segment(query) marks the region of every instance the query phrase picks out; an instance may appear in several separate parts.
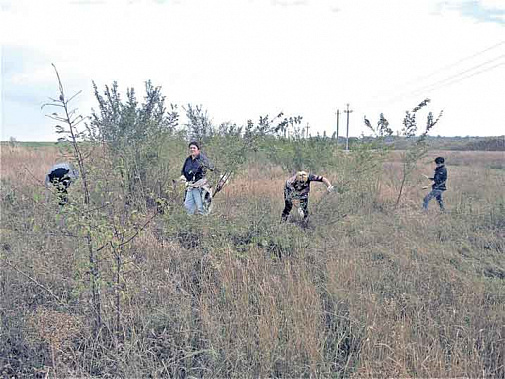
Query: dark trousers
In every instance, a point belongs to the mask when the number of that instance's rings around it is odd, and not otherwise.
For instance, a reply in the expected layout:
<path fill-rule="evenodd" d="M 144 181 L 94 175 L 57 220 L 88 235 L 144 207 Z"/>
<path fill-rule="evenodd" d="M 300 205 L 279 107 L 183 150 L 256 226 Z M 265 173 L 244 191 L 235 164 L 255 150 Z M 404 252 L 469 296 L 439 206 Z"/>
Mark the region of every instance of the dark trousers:
<path fill-rule="evenodd" d="M 445 210 L 444 203 L 442 197 L 443 190 L 432 189 L 430 193 L 424 198 L 423 204 L 423 208 L 426 210 L 428 209 L 428 205 L 430 201 L 434 198 L 436 199 L 439 205 L 441 210 L 443 211 Z"/>
<path fill-rule="evenodd" d="M 282 220 L 286 221 L 293 207 L 293 201 L 290 197 L 285 197 L 285 205 L 284 209 L 282 213 Z M 304 215 L 304 219 L 307 219 L 308 215 L 308 198 L 303 198 L 299 200 L 301 209 L 303 210 Z"/>

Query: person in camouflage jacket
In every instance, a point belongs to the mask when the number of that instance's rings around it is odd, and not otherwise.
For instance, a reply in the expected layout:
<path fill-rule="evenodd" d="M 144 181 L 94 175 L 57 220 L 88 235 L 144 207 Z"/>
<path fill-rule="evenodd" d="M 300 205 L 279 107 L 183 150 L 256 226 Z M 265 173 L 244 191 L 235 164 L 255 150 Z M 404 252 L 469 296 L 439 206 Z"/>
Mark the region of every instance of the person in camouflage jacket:
<path fill-rule="evenodd" d="M 310 182 L 324 182 L 327 187 L 327 191 L 331 192 L 334 188 L 328 179 L 322 176 L 307 173 L 306 171 L 300 171 L 286 181 L 284 189 L 284 196 L 285 206 L 282 213 L 282 221 L 286 221 L 293 207 L 293 201 L 295 200 L 299 201 L 300 207 L 303 212 L 303 217 L 306 221 L 308 217 L 308 199 L 310 191 Z"/>

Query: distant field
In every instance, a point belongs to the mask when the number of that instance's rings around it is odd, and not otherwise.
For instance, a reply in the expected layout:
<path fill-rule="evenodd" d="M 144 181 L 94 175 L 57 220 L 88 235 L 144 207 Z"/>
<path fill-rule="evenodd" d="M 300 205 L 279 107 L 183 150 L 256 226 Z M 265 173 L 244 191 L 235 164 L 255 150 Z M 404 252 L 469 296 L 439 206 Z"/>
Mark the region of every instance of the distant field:
<path fill-rule="evenodd" d="M 437 156 L 442 156 L 446 158 L 448 166 L 475 166 L 494 169 L 505 169 L 505 152 L 495 151 L 468 151 L 446 150 L 430 150 L 429 156 L 423 161 L 428 161 Z M 401 151 L 392 151 L 391 156 L 393 161 L 398 160 L 401 153 Z"/>
<path fill-rule="evenodd" d="M 492 151 L 505 152 L 505 136 L 485 137 L 442 137 L 428 136 L 427 141 L 431 150 L 449 151 Z M 403 150 L 409 145 L 409 141 L 404 138 L 391 136 L 389 142 L 396 150 Z M 15 142 L 16 146 L 27 147 L 31 147 L 36 148 L 50 146 L 55 146 L 57 142 Z M 338 141 L 339 145 L 345 146 L 345 138 L 340 136 Z M 7 141 L 0 141 L 0 146 L 5 146 L 12 145 L 12 143 Z M 350 139 L 351 145 L 359 139 L 352 137 Z"/>
<path fill-rule="evenodd" d="M 57 145 L 57 143 L 55 142 L 18 142 L 0 141 L 0 146 L 3 148 L 7 146 L 11 146 L 16 145 L 16 146 L 33 148 L 52 147 Z"/>
<path fill-rule="evenodd" d="M 79 182 L 70 188 L 71 205 L 60 210 L 42 183 L 49 166 L 62 159 L 54 145 L 13 147 L 1 144 L 1 181 L 0 320 L 0 372 L 7 377 L 37 375 L 68 377 L 281 377 L 505 377 L 505 175 L 503 153 L 480 151 L 431 151 L 411 175 L 399 208 L 394 208 L 401 172 L 400 151 L 392 151 L 378 171 L 360 172 L 353 153 L 337 155 L 333 169 L 317 173 L 327 176 L 339 191 L 326 196 L 323 185 L 314 182 L 309 206 L 311 220 L 307 229 L 299 226 L 294 214 L 290 223 L 280 224 L 284 182 L 289 173 L 279 167 L 250 162 L 216 198 L 213 215 L 204 218 L 188 217 L 182 209 L 182 187 L 171 189 L 168 209 L 141 230 L 148 216 L 106 204 L 85 213 L 77 202 L 83 199 Z M 433 159 L 440 154 L 446 158 L 449 180 L 445 197 L 448 213 L 442 214 L 433 201 L 428 212 L 421 211 L 421 201 L 428 191 L 420 188 L 430 183 L 421 174 L 433 174 Z M 99 263 L 102 324 L 99 337 L 93 334 L 95 314 L 91 306 L 89 249 L 83 237 L 87 227 L 91 230 Z M 121 199 L 121 187 L 112 174 L 93 184 L 95 198 L 112 191 L 111 199 Z M 108 241 L 121 241 L 140 230 L 137 237 L 123 247 L 109 248 Z M 169 179 L 177 179 L 184 156 L 177 156 Z M 90 174 L 106 169 L 98 166 Z M 127 214 L 127 222 L 118 216 Z"/>

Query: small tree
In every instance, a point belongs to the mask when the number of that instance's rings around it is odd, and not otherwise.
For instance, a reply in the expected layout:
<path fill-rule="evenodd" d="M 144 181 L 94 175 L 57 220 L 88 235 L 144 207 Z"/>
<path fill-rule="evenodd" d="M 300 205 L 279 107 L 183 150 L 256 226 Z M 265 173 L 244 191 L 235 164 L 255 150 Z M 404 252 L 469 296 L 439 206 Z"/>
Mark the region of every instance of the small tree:
<path fill-rule="evenodd" d="M 211 119 L 207 111 L 203 109 L 202 105 L 195 106 L 188 104 L 184 109 L 188 120 L 186 124 L 185 124 L 187 136 L 189 140 L 196 140 L 202 143 L 206 143 L 211 138 L 215 135 L 216 131 Z"/>
<path fill-rule="evenodd" d="M 9 146 L 13 148 L 17 146 L 18 144 L 18 143 L 15 137 L 11 136 L 9 139 Z"/>
<path fill-rule="evenodd" d="M 43 107 L 48 106 L 54 107 L 60 109 L 60 113 L 55 112 L 46 116 L 62 124 L 55 125 L 56 131 L 61 137 L 57 138 L 59 142 L 63 142 L 70 143 L 72 149 L 74 162 L 76 162 L 79 168 L 84 196 L 84 200 L 82 216 L 85 227 L 85 238 L 88 251 L 92 303 L 95 314 L 95 335 L 102 325 L 101 299 L 99 285 L 100 272 L 89 221 L 90 213 L 90 189 L 85 161 L 85 155 L 79 142 L 90 136 L 90 131 L 88 128 L 84 129 L 77 127 L 86 119 L 81 115 L 77 113 L 77 109 L 72 109 L 69 105 L 72 100 L 82 92 L 80 91 L 67 99 L 56 65 L 52 64 L 57 77 L 59 88 L 59 95 L 57 99 L 50 98 L 51 102 L 43 105 Z"/>
<path fill-rule="evenodd" d="M 395 204 L 396 208 L 399 205 L 404 188 L 411 174 L 416 167 L 419 160 L 425 156 L 427 152 L 427 145 L 426 140 L 429 132 L 442 116 L 443 110 L 439 113 L 438 117 L 434 120 L 432 112 L 429 112 L 427 117 L 426 126 L 423 132 L 417 137 L 416 136 L 418 129 L 416 115 L 419 110 L 428 105 L 431 100 L 427 98 L 416 106 L 411 112 L 407 111 L 403 121 L 403 127 L 401 131 L 401 135 L 408 139 L 414 140 L 413 144 L 408 147 L 406 152 L 402 154 L 402 173 L 397 199 Z"/>
<path fill-rule="evenodd" d="M 158 90 L 154 90 L 148 85 L 148 96 L 151 100 L 137 107 L 133 92 L 129 92 L 129 99 L 126 105 L 121 103 L 116 89 L 107 92 L 109 100 L 102 103 L 101 116 L 96 115 L 91 125 L 84 123 L 85 118 L 78 114 L 76 109 L 71 109 L 69 104 L 81 91 L 67 99 L 58 72 L 55 68 L 59 86 L 59 97 L 46 105 L 61 109 L 60 113 L 53 113 L 47 116 L 58 122 L 56 132 L 62 136 L 58 139 L 71 147 L 73 160 L 78 165 L 84 197 L 82 203 L 69 204 L 65 210 L 67 217 L 67 227 L 76 229 L 77 233 L 85 238 L 89 261 L 89 267 L 86 271 L 90 274 L 91 298 L 94 314 L 94 334 L 98 336 L 103 325 L 107 326 L 106 330 L 116 330 L 116 343 L 124 334 L 120 333 L 121 301 L 124 285 L 123 268 L 129 243 L 141 233 L 158 213 L 143 214 L 132 207 L 125 206 L 124 197 L 114 189 L 118 180 L 118 169 L 124 175 L 124 167 L 138 169 L 135 165 L 121 167 L 117 163 L 138 163 L 139 156 L 129 156 L 124 141 L 145 143 L 157 137 L 155 130 L 164 130 L 164 108 L 159 107 L 161 98 L 157 97 Z M 101 292 L 101 288 L 109 286 L 113 289 L 114 318 L 107 318 L 107 308 L 101 305 L 111 303 L 107 291 Z M 118 151 L 122 145 L 126 152 Z M 96 141 L 102 142 L 101 147 Z M 114 159 L 111 163 L 110 156 Z"/>
<path fill-rule="evenodd" d="M 134 88 L 126 89 L 126 100 L 123 101 L 119 92 L 117 82 L 113 83 L 111 87 L 106 85 L 103 95 L 99 93 L 97 86 L 93 83 L 95 94 L 99 107 L 99 112 L 93 110 L 91 126 L 98 132 L 94 134 L 95 140 L 101 142 L 106 150 L 110 155 L 115 167 L 120 169 L 125 195 L 126 203 L 136 203 L 139 207 L 146 201 L 150 204 L 162 195 L 168 176 L 168 159 L 165 144 L 168 138 L 173 135 L 178 124 L 178 113 L 177 106 L 171 105 L 168 111 L 165 105 L 165 97 L 161 92 L 161 87 L 156 87 L 148 80 L 145 84 L 146 95 L 143 102 L 138 102 Z"/>
<path fill-rule="evenodd" d="M 375 128 L 366 117 L 365 115 L 364 119 L 364 123 L 372 133 L 373 137 L 382 140 L 380 141 L 381 143 L 384 138 L 391 136 L 393 134 L 393 130 L 389 127 L 389 122 L 385 117 L 383 113 L 380 113 L 379 119 Z"/>

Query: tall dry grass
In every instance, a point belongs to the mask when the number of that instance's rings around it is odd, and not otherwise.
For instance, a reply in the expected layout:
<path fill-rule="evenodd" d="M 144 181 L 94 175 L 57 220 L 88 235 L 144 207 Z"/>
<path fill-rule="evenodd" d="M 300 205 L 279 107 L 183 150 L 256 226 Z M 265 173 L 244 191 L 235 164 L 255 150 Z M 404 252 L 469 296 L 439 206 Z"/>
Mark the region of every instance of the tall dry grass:
<path fill-rule="evenodd" d="M 210 377 L 501 377 L 505 376 L 505 247 L 504 238 L 505 216 L 504 171 L 489 166 L 498 158 L 493 152 L 431 152 L 414 173 L 400 208 L 394 209 L 399 177 L 399 162 L 394 157 L 386 163 L 378 180 L 363 177 L 351 182 L 343 168 L 321 173 L 343 188 L 338 194 L 326 195 L 322 184 L 314 183 L 309 207 L 312 213 L 310 226 L 304 229 L 294 223 L 280 224 L 280 215 L 283 206 L 282 187 L 288 174 L 279 169 L 253 166 L 236 178 L 216 199 L 214 216 L 207 218 L 188 218 L 177 203 L 126 247 L 125 271 L 122 275 L 120 325 L 115 325 L 114 294 L 118 289 L 109 283 L 114 267 L 104 249 L 102 257 L 102 292 L 105 326 L 100 340 L 92 335 L 83 241 L 65 234 L 61 222 L 66 210 L 51 214 L 52 204 L 34 200 L 29 195 L 38 192 L 29 176 L 18 176 L 14 164 L 37 168 L 41 161 L 48 166 L 32 171 L 41 179 L 56 156 L 54 152 L 9 151 L 2 162 L 2 251 L 0 313 L 3 325 L 0 334 L 0 364 L 2 375 L 41 376 Z M 444 195 L 449 213 L 441 214 L 433 202 L 428 213 L 420 210 L 426 182 L 420 174 L 433 172 L 432 158 L 445 154 L 449 173 L 448 190 Z M 68 330 L 46 338 L 47 324 L 40 315 L 53 314 L 63 321 L 70 320 Z M 13 182 L 28 194 L 25 199 L 18 197 Z M 58 344 L 46 342 L 48 338 L 57 338 Z"/>
<path fill-rule="evenodd" d="M 62 160 L 59 151 L 57 147 L 52 148 L 48 147 L 36 148 L 17 146 L 12 147 L 7 145 L 1 145 L 0 158 L 0 179 L 16 182 L 24 186 L 37 185 L 44 184 L 44 179 L 51 166 Z"/>

